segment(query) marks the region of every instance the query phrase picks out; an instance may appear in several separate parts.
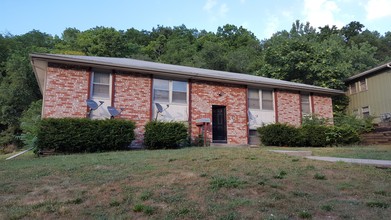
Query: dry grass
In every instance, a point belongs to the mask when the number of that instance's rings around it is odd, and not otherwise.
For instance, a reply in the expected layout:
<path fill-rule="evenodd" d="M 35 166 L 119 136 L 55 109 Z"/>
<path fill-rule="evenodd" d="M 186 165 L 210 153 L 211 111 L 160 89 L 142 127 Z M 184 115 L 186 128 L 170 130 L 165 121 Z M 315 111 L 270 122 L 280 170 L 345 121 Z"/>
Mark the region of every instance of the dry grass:
<path fill-rule="evenodd" d="M 388 219 L 391 208 L 391 169 L 380 169 L 370 166 L 353 165 L 344 163 L 332 163 L 303 159 L 269 152 L 263 148 L 187 148 L 189 149 L 158 151 L 137 151 L 56 156 L 36 158 L 31 154 L 9 161 L 0 160 L 0 219 L 161 219 L 297 219 L 304 218 L 327 219 Z M 315 176 L 324 176 L 324 178 L 315 178 Z"/>

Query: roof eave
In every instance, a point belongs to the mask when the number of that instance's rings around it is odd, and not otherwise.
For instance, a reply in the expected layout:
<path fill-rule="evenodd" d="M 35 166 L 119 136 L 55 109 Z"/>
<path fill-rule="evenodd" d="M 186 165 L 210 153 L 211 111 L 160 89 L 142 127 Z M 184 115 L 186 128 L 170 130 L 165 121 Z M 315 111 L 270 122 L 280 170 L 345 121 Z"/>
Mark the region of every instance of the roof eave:
<path fill-rule="evenodd" d="M 67 57 L 59 57 L 42 54 L 30 54 L 31 60 L 36 59 L 41 59 L 46 60 L 49 62 L 53 61 L 66 64 L 87 65 L 91 65 L 95 67 L 116 68 L 129 71 L 129 70 L 151 74 L 162 75 L 179 77 L 191 79 L 197 79 L 213 81 L 244 85 L 253 86 L 262 86 L 272 88 L 301 91 L 310 92 L 328 95 L 335 96 L 344 94 L 343 91 L 325 88 L 320 87 L 318 88 L 306 88 L 302 86 L 292 85 L 285 85 L 271 82 L 265 83 L 236 79 L 235 80 L 229 79 L 216 78 L 195 73 L 188 72 L 174 71 L 168 71 L 160 69 L 151 68 L 145 67 L 141 68 L 137 68 L 133 66 L 127 65 L 121 65 L 108 62 L 99 62 L 88 60 L 83 60 Z"/>

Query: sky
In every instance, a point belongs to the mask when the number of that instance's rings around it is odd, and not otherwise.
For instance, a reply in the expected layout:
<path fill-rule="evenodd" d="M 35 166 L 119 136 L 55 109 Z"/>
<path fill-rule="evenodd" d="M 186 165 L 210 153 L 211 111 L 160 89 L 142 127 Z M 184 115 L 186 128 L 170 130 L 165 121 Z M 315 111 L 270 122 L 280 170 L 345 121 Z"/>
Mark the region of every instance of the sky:
<path fill-rule="evenodd" d="M 340 28 L 353 21 L 358 21 L 371 31 L 377 31 L 382 35 L 386 32 L 391 31 L 391 0 L 56 0 L 0 0 L 0 34 L 20 35 L 35 29 L 53 35 L 61 36 L 62 32 L 69 27 L 78 29 L 82 31 L 98 26 L 113 27 L 118 30 L 126 30 L 130 28 L 149 31 L 158 25 L 174 27 L 184 24 L 188 28 L 216 32 L 217 28 L 229 24 L 243 27 L 252 32 L 261 40 L 269 38 L 276 32 L 290 29 L 294 21 L 309 22 L 314 27 L 322 27 L 326 25 L 335 25 Z"/>

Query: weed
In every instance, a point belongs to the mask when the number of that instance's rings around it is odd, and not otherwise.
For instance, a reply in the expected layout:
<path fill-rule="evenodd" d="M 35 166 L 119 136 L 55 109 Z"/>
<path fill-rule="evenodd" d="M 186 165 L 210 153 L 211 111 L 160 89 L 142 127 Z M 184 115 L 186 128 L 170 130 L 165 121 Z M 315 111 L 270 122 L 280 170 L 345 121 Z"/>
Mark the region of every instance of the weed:
<path fill-rule="evenodd" d="M 304 211 L 300 211 L 298 215 L 300 218 L 307 219 L 312 218 L 312 214 L 308 211 L 306 210 L 302 210 Z"/>
<path fill-rule="evenodd" d="M 331 211 L 335 208 L 331 205 L 327 204 L 328 205 L 322 205 L 321 208 L 322 210 L 327 211 Z"/>
<path fill-rule="evenodd" d="M 300 160 L 298 158 L 294 158 L 293 160 L 292 158 L 292 162 L 298 162 Z"/>
<path fill-rule="evenodd" d="M 287 172 L 283 170 L 281 170 L 278 174 L 273 176 L 275 179 L 283 179 L 287 174 Z"/>
<path fill-rule="evenodd" d="M 237 188 L 247 183 L 246 181 L 241 180 L 237 177 L 232 177 L 232 176 L 227 178 L 221 177 L 213 177 L 211 182 L 210 183 L 211 187 L 213 190 L 217 190 L 221 188 Z"/>
<path fill-rule="evenodd" d="M 315 166 L 311 165 L 307 165 L 306 168 L 308 170 L 315 170 Z"/>
<path fill-rule="evenodd" d="M 152 196 L 152 192 L 150 191 L 145 191 L 141 193 L 140 198 L 142 201 L 145 201 L 151 198 Z"/>
<path fill-rule="evenodd" d="M 120 202 L 116 200 L 112 200 L 109 205 L 111 206 L 109 207 L 115 207 L 120 206 L 121 203 Z"/>
<path fill-rule="evenodd" d="M 207 173 L 202 173 L 201 172 L 200 177 L 207 177 L 208 176 Z"/>
<path fill-rule="evenodd" d="M 317 173 L 314 175 L 314 179 L 321 180 L 326 180 L 327 179 L 325 175 L 320 173 Z"/>
<path fill-rule="evenodd" d="M 219 218 L 221 220 L 233 220 L 238 219 L 238 213 L 236 212 L 231 212 L 226 215 Z"/>
<path fill-rule="evenodd" d="M 79 204 L 83 203 L 83 199 L 79 197 L 80 198 L 72 199 L 74 200 L 69 200 L 65 203 L 70 204 Z"/>
<path fill-rule="evenodd" d="M 307 197 L 310 195 L 308 193 L 299 191 L 294 191 L 292 194 L 296 197 Z"/>
<path fill-rule="evenodd" d="M 145 214 L 150 215 L 154 214 L 155 210 L 155 208 L 151 206 L 144 206 L 143 211 Z"/>
<path fill-rule="evenodd" d="M 370 201 L 366 203 L 367 206 L 373 208 L 381 208 L 385 209 L 389 207 L 389 204 L 385 203 L 387 202 L 374 201 Z"/>
<path fill-rule="evenodd" d="M 266 183 L 266 181 L 262 181 L 264 180 L 260 181 L 259 180 L 258 185 L 264 186 Z"/>
<path fill-rule="evenodd" d="M 378 190 L 380 191 L 375 191 L 374 194 L 383 196 L 387 196 L 389 194 L 387 192 L 383 190 Z"/>
<path fill-rule="evenodd" d="M 136 212 L 142 212 L 144 209 L 145 205 L 141 204 L 136 204 L 135 206 L 134 204 L 133 211 Z"/>
<path fill-rule="evenodd" d="M 172 162 L 178 160 L 174 158 L 170 158 L 169 160 L 168 158 L 168 162 Z"/>

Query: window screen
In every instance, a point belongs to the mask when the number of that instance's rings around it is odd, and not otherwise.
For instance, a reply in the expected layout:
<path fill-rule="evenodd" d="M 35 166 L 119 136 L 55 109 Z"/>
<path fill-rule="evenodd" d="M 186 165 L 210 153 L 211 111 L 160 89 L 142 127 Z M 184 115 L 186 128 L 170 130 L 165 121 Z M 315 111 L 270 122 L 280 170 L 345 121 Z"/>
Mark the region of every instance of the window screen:
<path fill-rule="evenodd" d="M 109 98 L 110 96 L 110 75 L 111 74 L 107 73 L 94 72 L 93 77 L 92 93 L 92 97 L 94 97 Z"/>
<path fill-rule="evenodd" d="M 248 100 L 249 108 L 252 109 L 260 109 L 259 94 L 259 90 L 251 89 L 249 90 L 248 91 Z"/>
<path fill-rule="evenodd" d="M 271 90 L 262 90 L 262 109 L 265 110 L 273 110 L 273 97 L 272 93 L 273 94 Z"/>

